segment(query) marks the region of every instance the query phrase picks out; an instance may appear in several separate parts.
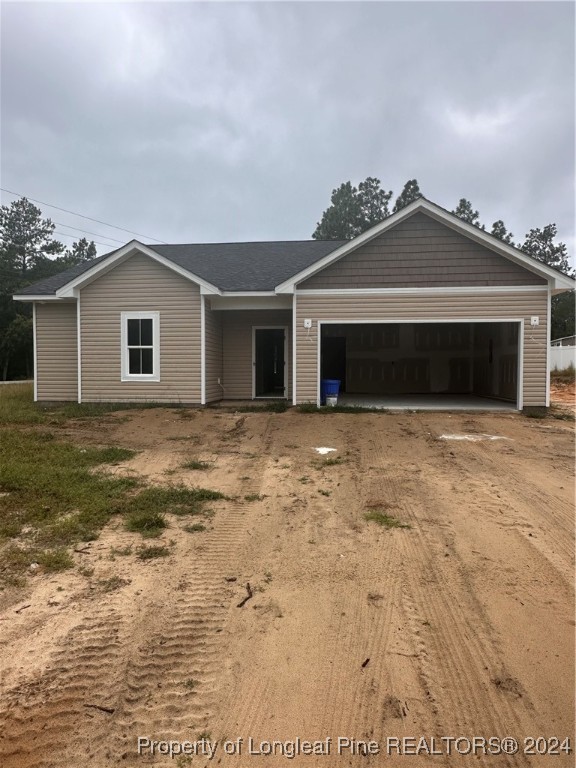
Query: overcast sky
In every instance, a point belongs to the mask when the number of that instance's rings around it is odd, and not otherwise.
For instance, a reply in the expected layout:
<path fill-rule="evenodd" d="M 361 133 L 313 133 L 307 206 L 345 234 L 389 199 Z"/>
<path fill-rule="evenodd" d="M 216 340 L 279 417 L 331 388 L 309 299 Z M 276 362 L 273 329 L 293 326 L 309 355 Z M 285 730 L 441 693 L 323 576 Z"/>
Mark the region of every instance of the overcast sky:
<path fill-rule="evenodd" d="M 417 178 L 426 197 L 451 210 L 462 196 L 470 199 L 488 228 L 499 217 L 521 240 L 530 228 L 557 222 L 560 237 L 574 254 L 574 27 L 574 4 L 545 2 L 316 2 L 67 4 L 2 2 L 1 10 L 1 187 L 168 242 L 309 239 L 336 186 L 374 176 L 397 195 L 408 178 Z M 126 241 L 132 236 L 40 205 L 61 232 L 82 235 L 65 224 Z M 16 198 L 2 192 L 3 205 Z"/>

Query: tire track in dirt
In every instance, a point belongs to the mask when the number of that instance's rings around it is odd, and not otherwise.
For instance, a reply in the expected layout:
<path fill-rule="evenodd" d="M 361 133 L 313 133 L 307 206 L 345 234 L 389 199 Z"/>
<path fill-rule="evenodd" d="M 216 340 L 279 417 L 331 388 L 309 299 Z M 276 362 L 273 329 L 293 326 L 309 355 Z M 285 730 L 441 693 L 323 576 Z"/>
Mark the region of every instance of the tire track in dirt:
<path fill-rule="evenodd" d="M 228 503 L 218 514 L 212 531 L 204 533 L 203 546 L 194 548 L 192 538 L 186 548 L 170 558 L 162 576 L 168 579 L 155 585 L 152 571 L 149 586 L 155 603 L 147 603 L 145 594 L 136 607 L 141 609 L 136 619 L 98 606 L 96 601 L 90 605 L 92 615 L 71 631 L 52 659 L 46 674 L 20 691 L 11 692 L 8 698 L 17 702 L 8 709 L 4 731 L 2 767 L 12 768 L 68 768 L 79 760 L 71 735 L 82 731 L 86 745 L 85 761 L 99 767 L 136 759 L 141 763 L 151 762 L 135 753 L 137 735 L 150 735 L 154 738 L 195 739 L 211 719 L 225 675 L 221 660 L 226 639 L 222 633 L 231 600 L 236 599 L 241 585 L 229 585 L 224 578 L 237 561 L 246 533 L 246 502 L 238 500 Z M 238 474 L 250 470 L 252 480 L 242 483 L 243 494 L 258 493 L 269 449 L 270 417 L 260 427 L 261 456 L 237 459 Z M 233 450 L 244 424 L 236 429 L 225 450 Z M 85 706 L 90 702 L 114 711 L 108 712 Z M 155 764 L 165 759 L 158 755 L 150 761 Z"/>
<path fill-rule="evenodd" d="M 114 678 L 117 666 L 122 656 L 124 641 L 121 619 L 117 613 L 97 605 L 92 606 L 91 615 L 70 632 L 59 650 L 55 652 L 49 670 L 37 680 L 33 680 L 10 693 L 3 728 L 2 763 L 4 768 L 58 764 L 56 756 L 65 750 L 72 734 L 77 732 L 87 718 L 110 718 L 109 714 L 88 705 L 114 708 L 114 695 L 108 692 L 114 690 Z"/>
<path fill-rule="evenodd" d="M 484 733 L 488 735 L 504 735 L 511 729 L 517 733 L 523 732 L 522 719 L 517 716 L 518 706 L 512 709 L 504 699 L 491 690 L 490 676 L 496 678 L 501 672 L 498 653 L 490 641 L 491 627 L 477 603 L 470 604 L 469 592 L 460 585 L 451 566 L 451 582 L 449 590 L 443 590 L 445 576 L 439 566 L 439 541 L 431 536 L 421 524 L 424 509 L 427 516 L 436 511 L 433 489 L 415 483 L 398 467 L 406 457 L 397 455 L 380 478 L 383 495 L 402 511 L 401 519 L 409 521 L 413 527 L 399 541 L 404 553 L 403 587 L 409 610 L 422 625 L 429 621 L 430 630 L 419 638 L 426 648 L 422 648 L 418 658 L 430 657 L 435 678 L 429 676 L 430 665 L 420 664 L 427 695 L 438 711 L 440 728 L 466 735 Z M 510 758 L 503 756 L 497 759 L 479 757 L 473 759 L 476 765 L 520 766 L 530 764 L 521 757 Z M 378 451 L 385 461 L 385 451 L 381 445 Z M 430 582 L 438 584 L 438 589 L 430 588 Z M 410 507 L 405 502 L 406 496 L 410 496 Z"/>
<path fill-rule="evenodd" d="M 458 443 L 458 449 L 451 452 L 451 472 L 456 468 L 462 480 L 461 494 L 465 496 L 467 506 L 476 508 L 480 514 L 491 516 L 498 525 L 514 528 L 528 539 L 560 574 L 566 583 L 570 583 L 573 575 L 575 558 L 574 545 L 573 498 L 567 499 L 541 489 L 547 473 L 535 462 L 530 474 L 526 474 L 525 467 L 516 468 L 514 454 L 506 453 L 503 458 L 498 446 L 491 443 Z M 465 423 L 465 427 L 474 432 L 482 432 L 483 426 L 474 421 Z M 531 522 L 525 521 L 523 512 L 528 507 L 531 513 Z M 538 537 L 530 532 L 535 522 L 540 530 Z M 524 431 L 520 429 L 520 435 L 514 432 L 515 443 L 524 436 Z M 571 478 L 568 474 L 565 485 L 570 485 Z M 533 435 L 526 435 L 527 439 L 532 439 Z"/>
<path fill-rule="evenodd" d="M 369 479 L 375 470 L 364 468 L 372 462 L 361 447 L 361 430 L 373 427 L 372 417 L 357 416 L 342 429 L 339 417 L 331 416 L 320 422 L 320 445 L 345 445 L 345 463 L 310 474 L 315 482 L 306 486 L 306 506 L 302 514 L 307 518 L 318 516 L 318 530 L 340 541 L 341 553 L 330 568 L 331 592 L 317 592 L 318 611 L 310 625 L 297 616 L 288 617 L 291 624 L 301 624 L 302 634 L 312 630 L 312 639 L 290 633 L 277 639 L 273 636 L 254 643 L 255 660 L 249 659 L 237 680 L 237 685 L 226 708 L 230 714 L 219 730 L 227 736 L 251 735 L 257 738 L 319 738 L 345 736 L 356 738 L 379 738 L 394 728 L 395 733 L 403 730 L 405 720 L 428 723 L 411 648 L 406 647 L 398 627 L 405 620 L 402 614 L 400 553 L 385 534 L 375 541 L 358 520 L 358 498 L 372 495 Z M 290 642 L 289 637 L 295 644 L 288 653 L 301 658 L 290 674 L 298 707 L 288 700 L 279 711 L 279 702 L 286 693 L 270 666 L 270 650 L 278 660 L 278 675 L 283 681 L 287 672 L 278 642 Z M 308 593 L 323 576 L 308 570 L 303 562 L 303 573 L 295 584 L 304 604 L 309 603 Z M 333 488 L 329 503 L 319 504 L 315 493 L 317 484 L 328 487 L 325 476 L 329 471 L 337 473 L 338 486 Z M 338 764 L 363 765 L 375 758 L 358 755 L 337 757 Z M 286 759 L 275 756 L 266 759 L 268 766 L 282 765 Z M 314 686 L 305 685 L 302 675 L 313 675 Z M 298 547 L 297 538 L 285 546 Z M 339 520 L 339 528 L 334 528 L 330 520 Z M 234 758 L 227 758 L 227 764 L 238 764 Z M 357 552 L 363 549 L 366 553 L 358 560 Z M 306 764 L 322 765 L 321 759 Z M 290 485 L 301 494 L 303 489 Z M 353 570 L 346 564 L 349 557 Z"/>
<path fill-rule="evenodd" d="M 131 684 L 131 695 L 124 698 L 119 715 L 118 730 L 122 732 L 118 753 L 134 756 L 134 744 L 138 735 L 149 735 L 155 739 L 195 739 L 209 730 L 224 682 L 223 658 L 226 641 L 223 631 L 231 597 L 237 596 L 239 585 L 231 589 L 224 579 L 235 561 L 246 532 L 246 502 L 237 501 L 228 505 L 219 517 L 219 523 L 206 542 L 200 558 L 183 563 L 180 557 L 178 572 L 185 585 L 173 606 L 156 617 L 156 626 L 146 644 L 140 646 L 134 658 L 128 661 L 125 673 L 126 680 Z M 248 458 L 252 479 L 242 487 L 245 494 L 259 494 L 270 445 L 270 417 L 260 435 L 261 453 L 258 459 Z M 233 441 L 227 444 L 227 449 L 234 450 L 237 439 L 246 434 L 245 417 L 241 417 L 232 429 Z M 238 462 L 238 475 L 246 470 L 246 460 Z"/>

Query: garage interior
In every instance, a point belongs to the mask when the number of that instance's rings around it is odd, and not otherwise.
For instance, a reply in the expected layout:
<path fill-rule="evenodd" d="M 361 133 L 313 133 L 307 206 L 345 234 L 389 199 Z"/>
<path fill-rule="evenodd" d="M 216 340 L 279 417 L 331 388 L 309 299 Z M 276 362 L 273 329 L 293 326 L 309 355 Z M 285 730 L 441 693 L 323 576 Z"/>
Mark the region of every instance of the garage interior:
<path fill-rule="evenodd" d="M 414 409 L 513 410 L 518 408 L 519 326 L 517 322 L 441 322 L 437 323 L 321 323 L 321 379 L 340 379 L 339 404 L 396 409 Z"/>

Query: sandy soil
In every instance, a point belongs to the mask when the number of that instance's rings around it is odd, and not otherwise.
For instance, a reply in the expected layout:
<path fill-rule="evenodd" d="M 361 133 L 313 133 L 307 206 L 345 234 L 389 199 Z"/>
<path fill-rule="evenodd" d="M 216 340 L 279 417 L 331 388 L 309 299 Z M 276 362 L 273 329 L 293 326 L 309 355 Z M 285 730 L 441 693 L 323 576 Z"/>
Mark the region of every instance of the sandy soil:
<path fill-rule="evenodd" d="M 159 483 L 178 482 L 219 489 L 238 498 L 213 503 L 215 514 L 207 531 L 193 534 L 183 531 L 186 521 L 175 517 L 161 540 L 173 548 L 171 557 L 145 562 L 110 552 L 142 541 L 114 524 L 75 558 L 80 571 L 35 575 L 27 592 L 4 596 L 0 619 L 1 695 L 4 723 L 0 731 L 0 764 L 5 768 L 209 765 L 208 758 L 137 754 L 137 737 L 196 741 L 203 733 L 220 742 L 212 764 L 236 766 L 437 766 L 574 766 L 574 755 L 460 755 L 438 741 L 436 756 L 386 755 L 387 737 L 475 737 L 516 737 L 522 751 L 524 737 L 574 738 L 574 426 L 567 421 L 527 419 L 517 415 L 379 414 L 278 414 L 160 409 L 119 414 L 66 427 L 63 435 L 78 442 L 135 447 L 139 455 L 114 471 L 137 473 Z M 329 756 L 247 755 L 247 738 L 256 740 L 332 739 Z M 379 742 L 380 755 L 337 754 L 338 736 Z M 377 508 L 411 527 L 386 529 L 364 519 L 367 510 Z M 180 464 L 190 457 L 212 462 L 210 471 L 183 471 Z M 224 755 L 222 741 L 244 738 L 241 757 Z M 331 446 L 342 463 L 325 466 L 315 448 Z M 476 440 L 442 439 L 442 435 L 472 435 Z M 240 607 L 249 583 L 254 596 Z M 500 440 L 477 439 L 483 435 L 504 437 Z"/>
<path fill-rule="evenodd" d="M 554 404 L 564 406 L 570 406 L 574 409 L 576 409 L 576 401 L 575 382 L 566 382 L 552 381 L 550 389 L 551 401 Z"/>

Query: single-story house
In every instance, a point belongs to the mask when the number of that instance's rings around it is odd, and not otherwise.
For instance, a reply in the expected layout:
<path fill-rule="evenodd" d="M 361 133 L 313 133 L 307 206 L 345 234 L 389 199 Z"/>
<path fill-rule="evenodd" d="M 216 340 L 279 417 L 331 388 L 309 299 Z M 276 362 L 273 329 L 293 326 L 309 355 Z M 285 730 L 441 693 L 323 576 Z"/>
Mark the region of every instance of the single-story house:
<path fill-rule="evenodd" d="M 204 405 L 224 399 L 286 398 L 290 403 L 319 403 L 321 379 L 340 379 L 343 398 L 431 397 L 437 403 L 459 397 L 508 404 L 511 408 L 546 407 L 549 403 L 550 295 L 575 288 L 573 280 L 466 222 L 422 197 L 352 240 L 149 245 L 133 240 L 119 249 L 23 289 L 14 299 L 33 303 L 35 396 L 38 401 L 117 402 L 156 402 Z"/>

